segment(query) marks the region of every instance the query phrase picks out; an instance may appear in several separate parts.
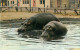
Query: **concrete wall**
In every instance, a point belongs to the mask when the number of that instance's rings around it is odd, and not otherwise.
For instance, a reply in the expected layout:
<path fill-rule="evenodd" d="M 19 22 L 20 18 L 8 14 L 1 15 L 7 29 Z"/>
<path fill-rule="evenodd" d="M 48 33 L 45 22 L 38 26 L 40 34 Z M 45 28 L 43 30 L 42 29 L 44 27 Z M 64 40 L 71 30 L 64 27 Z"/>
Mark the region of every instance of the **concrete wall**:
<path fill-rule="evenodd" d="M 50 2 L 51 8 L 57 8 L 57 0 L 51 0 Z"/>
<path fill-rule="evenodd" d="M 1 3 L 0 4 L 2 6 L 7 6 L 7 0 L 0 0 Z"/>
<path fill-rule="evenodd" d="M 23 0 L 21 0 L 20 3 L 20 7 L 30 7 L 30 5 L 28 4 L 23 4 Z"/>
<path fill-rule="evenodd" d="M 44 4 L 40 4 L 40 0 L 36 0 L 35 3 L 36 1 L 36 6 L 35 7 L 37 7 L 44 8 Z M 45 0 L 45 7 L 48 8 L 46 7 L 50 8 L 50 0 Z M 20 3 L 21 8 L 22 7 L 30 7 L 30 4 L 22 4 L 22 0 Z M 33 0 L 31 0 L 31 7 L 34 7 L 33 4 Z"/>
<path fill-rule="evenodd" d="M 7 0 L 7 7 L 8 5 L 8 1 L 9 1 L 9 6 L 13 6 L 13 7 L 17 6 L 17 0 L 12 0 Z M 11 4 L 11 1 L 14 1 L 14 4 Z"/>
<path fill-rule="evenodd" d="M 40 0 L 36 0 L 36 7 L 44 8 L 44 4 L 40 4 Z"/>
<path fill-rule="evenodd" d="M 60 8 L 74 8 L 78 8 L 79 4 L 79 2 L 80 0 L 74 0 L 74 2 L 73 4 L 73 0 L 61 0 L 61 3 Z M 58 1 L 60 0 L 51 0 L 50 3 L 50 7 L 53 8 L 59 8 L 58 6 L 60 2 Z M 59 2 L 59 3 L 58 4 L 58 2 Z"/>
<path fill-rule="evenodd" d="M 44 4 L 40 4 L 40 0 L 35 0 L 36 4 L 35 8 L 36 7 L 44 8 Z M 30 2 L 29 0 L 29 4 L 23 4 L 23 0 L 20 0 L 20 7 L 30 7 Z M 14 1 L 14 4 L 11 4 L 11 2 L 12 0 L 8 0 L 7 2 L 7 6 L 8 5 L 8 1 L 9 1 L 9 6 L 14 6 L 12 5 L 17 6 L 17 0 L 13 0 Z M 48 8 L 46 7 L 50 8 L 50 0 L 45 0 L 45 7 Z M 31 0 L 31 7 L 35 7 L 33 5 L 33 0 Z"/>
<path fill-rule="evenodd" d="M 80 9 L 80 0 L 78 0 L 78 5 Z"/>
<path fill-rule="evenodd" d="M 0 1 L 0 7 L 1 5 L 1 0 Z"/>
<path fill-rule="evenodd" d="M 0 7 L 0 16 L 1 18 L 1 14 L 2 8 Z M 0 1 L 0 5 L 1 7 L 1 0 Z"/>
<path fill-rule="evenodd" d="M 69 0 L 62 0 L 61 7 L 64 8 L 69 8 Z"/>
<path fill-rule="evenodd" d="M 46 8 L 50 8 L 50 0 L 46 0 L 45 2 L 45 6 Z"/>

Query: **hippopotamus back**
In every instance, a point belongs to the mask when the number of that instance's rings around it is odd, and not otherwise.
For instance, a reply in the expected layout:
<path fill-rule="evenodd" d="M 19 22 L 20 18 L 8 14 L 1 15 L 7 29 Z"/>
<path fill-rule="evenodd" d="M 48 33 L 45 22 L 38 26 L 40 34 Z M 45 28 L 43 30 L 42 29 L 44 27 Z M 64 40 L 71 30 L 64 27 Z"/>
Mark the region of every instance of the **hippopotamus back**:
<path fill-rule="evenodd" d="M 43 31 L 41 35 L 43 37 L 48 37 L 47 40 L 50 40 L 50 38 L 55 39 L 64 38 L 61 36 L 65 36 L 67 32 L 67 29 L 65 25 L 60 22 L 54 21 L 52 21 L 50 22 L 43 27 Z"/>
<path fill-rule="evenodd" d="M 30 30 L 41 30 L 43 27 L 44 26 L 49 22 L 52 21 L 56 21 L 60 22 L 60 21 L 55 15 L 48 13 L 41 13 L 36 15 L 35 15 L 29 18 L 24 21 L 22 26 L 19 30 L 19 31 L 22 30 L 27 30 L 25 31 Z M 26 26 L 26 27 L 25 28 L 25 26 Z"/>

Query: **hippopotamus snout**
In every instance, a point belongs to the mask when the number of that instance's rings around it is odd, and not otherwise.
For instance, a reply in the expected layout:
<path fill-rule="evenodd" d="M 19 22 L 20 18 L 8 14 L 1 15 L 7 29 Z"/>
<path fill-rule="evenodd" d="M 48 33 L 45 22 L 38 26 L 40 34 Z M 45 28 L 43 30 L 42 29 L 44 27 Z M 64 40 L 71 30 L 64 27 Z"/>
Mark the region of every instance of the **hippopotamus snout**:
<path fill-rule="evenodd" d="M 44 31 L 43 33 L 42 31 L 41 37 L 45 37 L 43 38 L 48 37 L 49 37 L 49 36 L 48 32 Z"/>
<path fill-rule="evenodd" d="M 18 29 L 17 32 L 18 30 L 18 34 L 25 32 L 25 29 Z"/>

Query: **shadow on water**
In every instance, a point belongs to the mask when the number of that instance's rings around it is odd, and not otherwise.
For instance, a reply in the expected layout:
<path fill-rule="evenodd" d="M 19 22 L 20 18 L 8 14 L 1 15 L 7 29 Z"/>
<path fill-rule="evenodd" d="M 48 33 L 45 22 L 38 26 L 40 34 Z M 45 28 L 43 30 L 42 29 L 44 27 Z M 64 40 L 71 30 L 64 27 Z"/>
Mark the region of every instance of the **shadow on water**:
<path fill-rule="evenodd" d="M 0 50 L 6 50 L 4 49 L 11 50 L 70 50 L 72 48 L 80 48 L 80 24 L 73 24 L 75 25 L 71 24 L 66 24 L 66 26 L 68 30 L 68 32 L 66 36 L 63 36 L 66 38 L 57 40 L 46 41 L 40 38 L 41 37 L 35 38 L 37 37 L 31 38 L 23 38 L 19 36 L 18 37 L 17 29 L 19 28 L 14 28 L 4 27 L 0 27 Z"/>

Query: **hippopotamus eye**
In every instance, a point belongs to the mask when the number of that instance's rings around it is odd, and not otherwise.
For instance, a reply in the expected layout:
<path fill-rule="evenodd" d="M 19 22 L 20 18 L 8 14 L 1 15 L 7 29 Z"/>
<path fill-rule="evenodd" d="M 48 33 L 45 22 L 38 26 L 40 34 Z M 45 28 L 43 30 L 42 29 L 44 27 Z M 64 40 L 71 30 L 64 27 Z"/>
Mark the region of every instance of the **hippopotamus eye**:
<path fill-rule="evenodd" d="M 53 27 L 49 26 L 49 30 L 52 30 L 52 28 Z"/>

